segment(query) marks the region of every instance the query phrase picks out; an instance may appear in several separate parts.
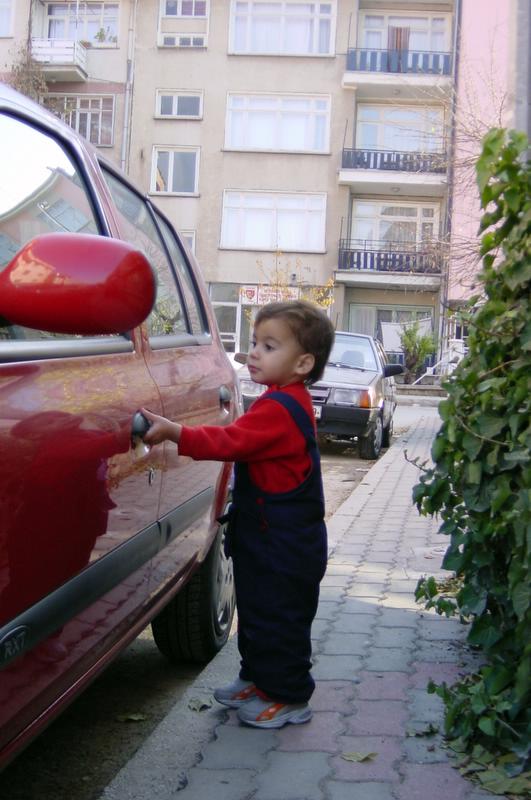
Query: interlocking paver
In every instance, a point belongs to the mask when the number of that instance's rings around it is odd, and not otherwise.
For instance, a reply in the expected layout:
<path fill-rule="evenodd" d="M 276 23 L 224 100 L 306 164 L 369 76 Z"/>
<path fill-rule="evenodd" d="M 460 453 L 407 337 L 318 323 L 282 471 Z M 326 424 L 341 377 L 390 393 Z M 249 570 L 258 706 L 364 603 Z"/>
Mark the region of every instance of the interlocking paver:
<path fill-rule="evenodd" d="M 257 777 L 258 790 L 252 800 L 321 800 L 325 796 L 319 787 L 320 782 L 329 774 L 328 754 L 315 752 L 307 753 L 296 752 L 296 754 L 281 752 L 272 752 L 270 758 L 269 766 Z"/>
<path fill-rule="evenodd" d="M 408 712 L 406 702 L 394 700 L 356 700 L 354 706 L 354 713 L 347 722 L 347 734 L 357 735 L 378 736 L 384 735 L 397 736 L 402 735 L 408 719 Z"/>
<path fill-rule="evenodd" d="M 362 782 L 350 783 L 331 781 L 328 786 L 330 800 L 395 800 L 392 790 L 392 784 L 381 782 Z"/>

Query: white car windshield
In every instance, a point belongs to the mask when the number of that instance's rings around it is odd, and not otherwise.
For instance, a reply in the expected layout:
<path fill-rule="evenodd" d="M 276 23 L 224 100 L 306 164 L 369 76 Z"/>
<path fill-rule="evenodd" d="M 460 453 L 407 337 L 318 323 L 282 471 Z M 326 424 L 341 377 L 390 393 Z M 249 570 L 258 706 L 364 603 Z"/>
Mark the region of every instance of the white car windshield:
<path fill-rule="evenodd" d="M 354 337 L 342 337 L 336 335 L 335 341 L 329 359 L 329 363 L 336 365 L 373 371 L 378 371 L 378 367 L 375 356 L 369 339 Z"/>

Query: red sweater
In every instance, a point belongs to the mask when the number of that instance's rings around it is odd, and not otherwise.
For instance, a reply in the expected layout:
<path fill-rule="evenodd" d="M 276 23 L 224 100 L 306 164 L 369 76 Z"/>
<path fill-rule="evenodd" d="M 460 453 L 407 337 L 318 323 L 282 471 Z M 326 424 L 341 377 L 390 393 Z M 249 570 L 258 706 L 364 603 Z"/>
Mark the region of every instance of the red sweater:
<path fill-rule="evenodd" d="M 189 427 L 183 426 L 178 447 L 180 455 L 190 456 L 196 460 L 216 460 L 230 462 L 247 462 L 251 480 L 261 489 L 270 493 L 289 491 L 301 484 L 311 469 L 311 459 L 307 451 L 304 437 L 288 411 L 278 402 L 265 400 L 270 392 L 279 390 L 279 386 L 272 386 L 257 399 L 243 416 L 227 426 L 209 426 Z M 294 383 L 281 389 L 298 401 L 313 421 L 313 412 L 311 396 L 303 383 Z"/>

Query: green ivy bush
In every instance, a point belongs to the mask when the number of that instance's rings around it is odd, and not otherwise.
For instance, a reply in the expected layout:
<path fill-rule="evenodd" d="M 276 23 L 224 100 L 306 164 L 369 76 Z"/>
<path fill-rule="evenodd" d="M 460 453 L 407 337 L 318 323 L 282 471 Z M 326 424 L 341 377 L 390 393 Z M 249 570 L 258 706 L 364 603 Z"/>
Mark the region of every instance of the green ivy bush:
<path fill-rule="evenodd" d="M 422 515 L 441 515 L 440 532 L 450 537 L 442 567 L 455 573 L 458 585 L 454 595 L 442 592 L 433 577 L 419 581 L 416 597 L 445 615 L 459 614 L 469 624 L 468 643 L 481 651 L 483 667 L 451 687 L 430 685 L 444 700 L 446 705 L 445 732 L 455 750 L 461 753 L 461 769 L 481 781 L 484 788 L 503 794 L 531 796 L 531 380 L 531 168 L 524 156 L 529 150 L 525 135 L 496 128 L 487 134 L 477 166 L 477 177 L 484 214 L 480 223 L 483 295 L 473 299 L 463 318 L 469 329 L 468 352 L 446 384 L 448 398 L 439 405 L 442 424 L 432 446 L 432 467 L 423 466 L 422 476 L 413 491 L 413 500 Z"/>

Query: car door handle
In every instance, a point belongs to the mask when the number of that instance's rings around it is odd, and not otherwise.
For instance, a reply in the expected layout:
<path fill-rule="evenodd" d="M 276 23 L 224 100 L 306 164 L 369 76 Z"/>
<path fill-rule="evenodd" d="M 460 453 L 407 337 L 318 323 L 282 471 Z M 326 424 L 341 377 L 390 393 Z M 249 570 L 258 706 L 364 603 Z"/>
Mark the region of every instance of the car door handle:
<path fill-rule="evenodd" d="M 134 414 L 132 422 L 131 433 L 131 437 L 133 442 L 138 439 L 142 439 L 149 429 L 151 424 L 148 420 L 142 413 L 138 411 Z"/>
<path fill-rule="evenodd" d="M 228 387 L 224 385 L 222 385 L 219 390 L 219 399 L 221 408 L 226 408 L 230 403 L 232 399 L 232 393 Z"/>

